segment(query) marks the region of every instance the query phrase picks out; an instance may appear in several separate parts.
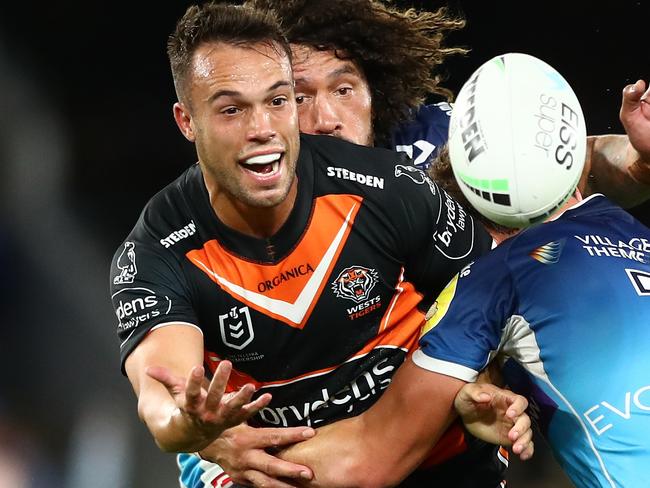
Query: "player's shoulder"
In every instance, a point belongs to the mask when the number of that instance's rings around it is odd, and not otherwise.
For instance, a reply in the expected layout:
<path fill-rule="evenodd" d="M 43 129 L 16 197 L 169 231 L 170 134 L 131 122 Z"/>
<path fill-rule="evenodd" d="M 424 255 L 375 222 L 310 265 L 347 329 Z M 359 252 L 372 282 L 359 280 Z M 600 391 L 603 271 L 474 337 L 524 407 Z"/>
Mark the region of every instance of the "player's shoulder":
<path fill-rule="evenodd" d="M 138 219 L 126 240 L 147 245 L 154 245 L 169 248 L 181 239 L 194 235 L 196 231 L 196 225 L 197 209 L 201 207 L 200 202 L 203 195 L 201 181 L 201 172 L 199 166 L 195 164 L 186 170 L 177 178 L 155 194 L 145 205 Z"/>
<path fill-rule="evenodd" d="M 568 209 L 554 220 L 560 222 L 564 221 L 587 220 L 591 220 L 602 224 L 607 219 L 612 219 L 630 224 L 639 225 L 644 226 L 634 218 L 635 217 L 618 205 L 614 203 L 602 194 L 595 193 L 587 197 Z"/>
<path fill-rule="evenodd" d="M 415 115 L 414 119 L 421 123 L 440 124 L 448 126 L 450 117 L 451 116 L 452 106 L 449 102 L 445 101 L 431 104 L 425 104 L 419 107 Z"/>
<path fill-rule="evenodd" d="M 433 128 L 440 127 L 446 130 L 448 128 L 453 107 L 449 102 L 443 101 L 441 102 L 421 105 L 416 109 L 411 112 L 411 116 L 406 120 L 399 124 L 396 129 L 396 133 L 407 131 L 416 128 Z"/>
<path fill-rule="evenodd" d="M 612 222 L 618 225 L 625 225 L 628 229 L 638 226 L 644 227 L 633 216 L 620 207 L 614 204 L 601 194 L 593 194 L 570 207 L 546 222 L 526 228 L 512 240 L 519 243 L 527 243 L 546 240 L 555 236 L 559 236 L 583 229 L 603 230 L 612 229 Z"/>
<path fill-rule="evenodd" d="M 390 174 L 397 163 L 408 163 L 408 158 L 404 155 L 389 149 L 360 145 L 336 137 L 301 134 L 301 143 L 303 148 L 311 152 L 315 164 L 337 167 L 342 167 L 352 170 L 356 169 L 371 170 L 379 174 Z"/>
<path fill-rule="evenodd" d="M 518 256 L 525 255 L 541 262 L 549 262 L 555 260 L 560 254 L 568 237 L 579 246 L 587 242 L 592 234 L 606 236 L 611 239 L 620 232 L 628 232 L 645 227 L 639 223 L 627 212 L 611 202 L 601 194 L 595 194 L 577 203 L 549 221 L 528 227 L 501 243 L 491 254 L 495 256 L 500 256 L 507 261 L 516 261 Z M 582 241 L 578 238 L 584 234 Z"/>
<path fill-rule="evenodd" d="M 303 136 L 303 144 L 311 154 L 317 174 L 324 175 L 319 186 L 322 191 L 342 192 L 346 191 L 379 200 L 391 201 L 393 206 L 399 200 L 406 202 L 434 200 L 438 203 L 442 195 L 440 189 L 423 170 L 413 166 L 412 162 L 405 154 L 382 148 L 362 146 L 329 136 Z"/>
<path fill-rule="evenodd" d="M 404 152 L 413 159 L 415 165 L 424 169 L 428 168 L 432 160 L 436 157 L 440 150 L 447 142 L 450 120 L 451 106 L 447 101 L 434 104 L 423 105 L 413 112 L 410 118 L 397 126 L 391 136 L 390 146 L 396 150 Z"/>
<path fill-rule="evenodd" d="M 382 148 L 358 145 L 335 137 L 303 135 L 301 151 L 305 151 L 311 159 L 320 191 L 330 191 L 334 193 L 348 192 L 365 196 L 374 195 L 379 199 L 383 193 L 391 193 L 393 197 L 397 197 L 393 190 L 403 185 L 402 179 L 398 178 L 399 173 L 397 168 L 412 166 L 411 162 L 405 154 Z"/>

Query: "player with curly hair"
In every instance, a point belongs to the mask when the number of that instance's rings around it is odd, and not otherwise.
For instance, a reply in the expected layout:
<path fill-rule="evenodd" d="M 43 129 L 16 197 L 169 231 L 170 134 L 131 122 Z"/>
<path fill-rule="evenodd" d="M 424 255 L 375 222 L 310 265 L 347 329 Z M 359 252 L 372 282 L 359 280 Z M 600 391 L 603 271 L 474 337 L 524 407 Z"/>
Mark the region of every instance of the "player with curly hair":
<path fill-rule="evenodd" d="M 339 0 L 324 2 L 308 0 L 249 0 L 249 4 L 261 9 L 274 11 L 292 46 L 328 54 L 353 65 L 366 82 L 372 103 L 371 113 L 372 139 L 358 142 L 385 146 L 391 142 L 392 133 L 399 124 L 411 119 L 412 115 L 432 95 L 450 101 L 453 93 L 442 85 L 438 69 L 450 55 L 466 53 L 464 48 L 446 46 L 445 41 L 448 33 L 461 29 L 465 24 L 462 18 L 450 15 L 448 9 L 443 7 L 433 12 L 399 8 L 377 1 Z M 298 55 L 294 61 L 294 69 L 304 60 Z M 309 127 L 302 127 L 303 131 L 310 132 Z"/>

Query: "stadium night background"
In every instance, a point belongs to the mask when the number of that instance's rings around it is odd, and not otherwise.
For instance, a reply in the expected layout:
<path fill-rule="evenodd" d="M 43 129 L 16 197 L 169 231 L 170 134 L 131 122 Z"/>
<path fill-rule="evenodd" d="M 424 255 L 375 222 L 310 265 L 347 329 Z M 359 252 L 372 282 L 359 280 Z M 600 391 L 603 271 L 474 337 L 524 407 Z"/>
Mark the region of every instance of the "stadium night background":
<path fill-rule="evenodd" d="M 194 161 L 193 147 L 178 133 L 170 109 L 175 97 L 165 52 L 165 39 L 189 2 L 4 2 L 0 8 L 0 173 L 1 197 L 0 256 L 3 318 L 0 356 L 0 488 L 47 487 L 177 487 L 174 456 L 160 453 L 137 416 L 135 397 L 127 380 L 120 375 L 114 315 L 108 298 L 108 269 L 113 252 L 132 226 L 146 200 Z M 646 36 L 650 5 L 646 0 L 603 3 L 556 1 L 538 3 L 455 0 L 451 7 L 465 11 L 469 25 L 451 41 L 472 48 L 470 55 L 447 63 L 448 86 L 456 90 L 479 65 L 496 54 L 511 51 L 531 53 L 552 65 L 569 81 L 581 101 L 590 134 L 622 132 L 617 113 L 623 86 L 650 75 Z M 512 461 L 511 486 L 569 486 L 539 441 L 535 460 L 524 466 Z M 650 203 L 632 211 L 650 225 Z M 421 1 L 414 4 L 432 8 L 442 3 Z"/>

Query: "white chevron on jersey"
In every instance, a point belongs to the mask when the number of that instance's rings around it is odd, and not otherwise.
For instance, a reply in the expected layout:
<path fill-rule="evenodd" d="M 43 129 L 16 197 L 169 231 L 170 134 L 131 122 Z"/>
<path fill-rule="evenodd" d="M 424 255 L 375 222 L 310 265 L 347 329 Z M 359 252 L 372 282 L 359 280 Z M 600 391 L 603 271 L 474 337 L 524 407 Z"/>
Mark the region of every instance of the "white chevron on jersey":
<path fill-rule="evenodd" d="M 323 281 L 326 277 L 327 271 L 335 256 L 337 251 L 342 244 L 343 237 L 350 224 L 350 219 L 357 205 L 355 202 L 348 213 L 344 222 L 333 240 L 304 288 L 294 303 L 288 303 L 282 300 L 274 299 L 242 287 L 225 279 L 213 271 L 205 263 L 195 260 L 203 269 L 207 273 L 215 278 L 219 284 L 251 303 L 273 314 L 281 316 L 294 323 L 301 323 L 314 299 Z"/>

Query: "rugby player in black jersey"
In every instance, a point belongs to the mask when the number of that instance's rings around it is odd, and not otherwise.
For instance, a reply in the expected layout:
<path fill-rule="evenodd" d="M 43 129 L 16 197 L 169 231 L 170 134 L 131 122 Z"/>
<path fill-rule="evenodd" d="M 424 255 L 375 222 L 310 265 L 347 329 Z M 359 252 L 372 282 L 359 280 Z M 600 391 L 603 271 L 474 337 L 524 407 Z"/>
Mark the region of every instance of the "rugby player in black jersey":
<path fill-rule="evenodd" d="M 118 321 L 123 367 L 138 396 L 138 410 L 161 449 L 186 453 L 202 449 L 227 429 L 247 420 L 262 425 L 316 425 L 361 412 L 377 398 L 418 338 L 419 326 L 436 293 L 461 266 L 490 247 L 491 239 L 464 211 L 419 171 L 410 172 L 408 160 L 389 151 L 365 148 L 331 138 L 300 137 L 288 47 L 268 17 L 248 9 L 212 4 L 189 8 L 170 41 L 169 50 L 179 102 L 174 105 L 174 117 L 185 138 L 195 143 L 199 162 L 150 200 L 133 230 L 116 253 L 111 272 L 112 297 Z M 503 404 L 521 414 L 526 402 L 522 398 L 503 393 L 510 399 Z M 204 386 L 204 363 L 212 372 L 212 382 Z M 265 392 L 251 402 L 254 386 Z M 232 393 L 222 397 L 229 376 Z M 499 436 L 504 423 L 495 423 Z"/>

